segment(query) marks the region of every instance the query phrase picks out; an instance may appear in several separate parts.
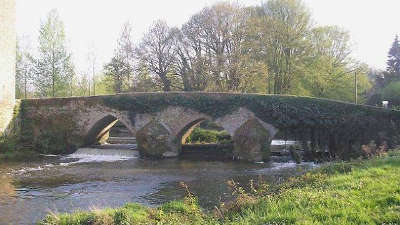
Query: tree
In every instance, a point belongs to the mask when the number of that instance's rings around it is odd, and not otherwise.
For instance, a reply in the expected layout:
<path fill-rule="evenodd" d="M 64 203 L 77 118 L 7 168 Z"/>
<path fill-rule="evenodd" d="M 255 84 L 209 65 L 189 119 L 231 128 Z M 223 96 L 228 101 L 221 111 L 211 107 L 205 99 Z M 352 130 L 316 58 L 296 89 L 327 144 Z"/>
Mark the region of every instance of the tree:
<path fill-rule="evenodd" d="M 125 64 L 125 80 L 126 84 L 129 88 L 133 86 L 133 81 L 135 69 L 135 58 L 134 53 L 135 47 L 132 40 L 132 27 L 130 23 L 126 22 L 123 26 L 121 34 L 118 43 L 115 55 Z"/>
<path fill-rule="evenodd" d="M 388 56 L 386 76 L 387 76 L 388 80 L 390 80 L 388 83 L 393 80 L 397 80 L 400 79 L 400 45 L 399 40 L 397 34 L 396 36 L 391 48 L 390 48 Z"/>
<path fill-rule="evenodd" d="M 115 93 L 121 93 L 126 87 L 124 81 L 126 75 L 129 68 L 126 65 L 123 60 L 117 56 L 115 56 L 111 59 L 111 63 L 106 64 L 104 69 L 106 78 L 109 80 L 109 85 Z"/>
<path fill-rule="evenodd" d="M 96 95 L 96 77 L 97 63 L 97 59 L 96 50 L 94 46 L 91 46 L 89 49 L 87 56 L 88 70 L 88 71 L 82 74 L 85 75 L 81 78 L 84 79 L 88 89 L 88 95 L 90 96 L 92 92 L 92 95 Z"/>
<path fill-rule="evenodd" d="M 297 80 L 299 85 L 298 85 L 297 89 L 302 88 L 305 90 L 300 94 L 313 96 L 338 99 L 350 101 L 353 95 L 351 91 L 354 86 L 354 73 L 359 73 L 359 77 L 363 82 L 368 80 L 366 74 L 368 69 L 355 61 L 350 57 L 351 52 L 350 41 L 350 37 L 347 31 L 335 26 L 325 26 L 313 28 L 309 37 L 310 47 L 308 56 L 303 59 L 303 67 L 299 72 L 302 76 Z"/>
<path fill-rule="evenodd" d="M 30 52 L 30 48 L 29 43 L 26 43 L 27 41 L 25 37 L 22 39 L 18 39 L 16 57 L 16 97 L 20 99 L 22 98 L 26 99 L 28 96 L 28 90 L 30 83 L 31 85 L 34 69 L 34 65 L 32 64 L 33 60 L 32 54 Z"/>
<path fill-rule="evenodd" d="M 63 22 L 60 19 L 57 10 L 53 10 L 48 13 L 46 20 L 41 25 L 39 32 L 39 56 L 35 61 L 35 71 L 34 84 L 38 92 L 39 96 L 45 97 L 46 96 L 62 96 L 71 95 L 72 88 L 71 90 L 74 74 L 74 69 L 71 58 L 71 54 L 67 51 L 66 44 L 66 39 Z"/>
<path fill-rule="evenodd" d="M 251 17 L 249 15 L 249 9 L 243 8 L 236 4 L 226 3 L 219 3 L 205 8 L 190 18 L 188 22 L 182 26 L 181 30 L 178 34 L 178 38 L 176 50 L 177 54 L 177 60 L 175 72 L 182 77 L 185 90 L 196 90 L 243 91 L 248 88 L 250 83 L 248 81 L 253 80 L 258 73 L 248 73 L 246 68 L 257 68 L 253 66 L 259 63 L 250 59 L 247 30 L 248 21 Z"/>
<path fill-rule="evenodd" d="M 163 91 L 171 91 L 171 81 L 168 76 L 168 73 L 170 73 L 175 62 L 176 58 L 174 47 L 174 30 L 168 27 L 168 25 L 163 21 L 160 20 L 155 22 L 148 32 L 144 36 L 138 48 L 136 48 L 136 52 L 139 60 L 144 63 L 150 72 L 156 74 L 161 81 L 163 87 Z"/>
<path fill-rule="evenodd" d="M 264 26 L 260 27 L 267 56 L 266 59 L 269 71 L 273 76 L 273 94 L 288 94 L 290 91 L 299 68 L 301 67 L 307 48 L 307 44 L 306 40 L 309 34 L 311 26 L 311 15 L 309 11 L 305 6 L 301 0 L 270 0 L 262 6 L 261 20 Z"/>
<path fill-rule="evenodd" d="M 202 91 L 206 88 L 209 81 L 208 62 L 202 50 L 201 43 L 199 43 L 199 39 L 193 37 L 194 34 L 190 23 L 183 25 L 182 30 L 178 30 L 175 35 L 175 44 L 176 60 L 174 66 L 174 72 L 181 77 L 184 91 Z"/>

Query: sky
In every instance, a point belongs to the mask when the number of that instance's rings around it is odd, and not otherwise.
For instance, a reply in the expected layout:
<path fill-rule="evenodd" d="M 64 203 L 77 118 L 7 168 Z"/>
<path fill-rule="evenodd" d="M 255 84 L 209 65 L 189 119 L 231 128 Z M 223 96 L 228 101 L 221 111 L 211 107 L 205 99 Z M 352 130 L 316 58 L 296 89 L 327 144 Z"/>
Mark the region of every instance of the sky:
<path fill-rule="evenodd" d="M 78 71 L 88 70 L 87 65 L 88 51 L 95 51 L 97 58 L 97 69 L 101 69 L 104 64 L 112 57 L 123 24 L 128 21 L 133 25 L 133 38 L 137 43 L 155 20 L 160 19 L 164 20 L 171 26 L 179 26 L 185 23 L 190 17 L 206 6 L 210 6 L 219 1 L 216 0 L 105 0 L 17 0 L 17 32 L 20 37 L 24 37 L 35 47 L 40 25 L 50 10 L 57 9 L 64 23 L 69 47 L 72 52 Z M 352 40 L 353 57 L 377 69 L 385 69 L 386 65 L 387 54 L 396 34 L 400 34 L 400 27 L 396 24 L 400 1 L 394 0 L 303 0 L 312 13 L 313 19 L 316 25 L 337 25 L 350 32 Z M 259 5 L 263 0 L 230 0 L 243 5 Z"/>

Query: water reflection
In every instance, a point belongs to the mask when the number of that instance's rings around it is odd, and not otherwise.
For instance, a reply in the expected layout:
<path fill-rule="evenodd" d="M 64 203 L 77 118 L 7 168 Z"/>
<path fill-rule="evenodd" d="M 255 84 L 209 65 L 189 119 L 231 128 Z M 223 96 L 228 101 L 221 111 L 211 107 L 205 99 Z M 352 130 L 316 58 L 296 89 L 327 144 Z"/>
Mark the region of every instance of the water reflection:
<path fill-rule="evenodd" d="M 16 193 L 16 189 L 14 185 L 12 184 L 12 180 L 8 176 L 0 174 L 0 203 L 3 202 L 8 201 L 14 197 L 15 197 Z"/>
<path fill-rule="evenodd" d="M 131 152 L 126 152 L 130 157 L 123 157 L 118 161 L 108 160 L 106 156 L 92 155 L 97 160 L 90 160 L 90 155 L 84 154 L 67 157 L 48 157 L 39 162 L 27 164 L 0 165 L 0 167 L 9 169 L 0 170 L 1 181 L 0 188 L 0 224 L 33 224 L 44 217 L 49 212 L 70 212 L 80 209 L 86 209 L 110 207 L 118 207 L 128 202 L 136 202 L 151 206 L 155 206 L 171 200 L 183 198 L 184 192 L 179 186 L 179 182 L 184 181 L 198 197 L 201 205 L 205 208 L 211 208 L 220 202 L 230 198 L 230 192 L 226 184 L 227 180 L 233 179 L 243 184 L 247 183 L 250 179 L 257 179 L 261 176 L 266 180 L 273 183 L 280 182 L 286 178 L 303 172 L 314 167 L 314 164 L 276 163 L 255 164 L 234 162 L 185 160 L 176 159 L 158 160 L 145 160 L 133 156 Z M 100 157 L 105 157 L 105 161 L 99 162 Z M 115 157 L 114 153 L 109 157 Z"/>

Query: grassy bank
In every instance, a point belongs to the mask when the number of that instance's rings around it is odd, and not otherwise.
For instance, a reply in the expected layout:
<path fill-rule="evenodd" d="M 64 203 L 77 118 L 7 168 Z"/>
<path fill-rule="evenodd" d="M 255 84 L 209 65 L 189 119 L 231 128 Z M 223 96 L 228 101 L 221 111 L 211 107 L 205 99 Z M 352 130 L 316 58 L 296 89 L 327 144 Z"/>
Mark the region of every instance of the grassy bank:
<path fill-rule="evenodd" d="M 238 224 L 346 224 L 400 224 L 400 151 L 390 152 L 387 156 L 363 161 L 357 161 L 345 163 L 335 163 L 313 171 L 300 177 L 290 179 L 277 190 L 270 190 L 266 184 L 262 183 L 253 186 L 250 192 L 246 192 L 232 181 L 230 183 L 237 200 L 219 206 L 213 213 L 204 213 L 198 205 L 195 198 L 189 194 L 184 200 L 171 202 L 154 209 L 149 208 L 135 204 L 130 204 L 118 209 L 111 209 L 95 210 L 88 212 L 77 212 L 73 214 L 49 215 L 40 225 L 64 225 L 124 224 Z"/>

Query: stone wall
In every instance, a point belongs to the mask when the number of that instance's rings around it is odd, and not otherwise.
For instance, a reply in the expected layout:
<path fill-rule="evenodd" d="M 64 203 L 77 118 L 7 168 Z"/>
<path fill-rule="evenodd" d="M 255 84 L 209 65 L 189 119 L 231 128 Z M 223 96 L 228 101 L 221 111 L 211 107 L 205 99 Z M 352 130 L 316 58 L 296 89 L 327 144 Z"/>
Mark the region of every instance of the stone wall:
<path fill-rule="evenodd" d="M 4 132 L 12 118 L 15 101 L 15 73 L 16 51 L 16 38 L 15 21 L 16 17 L 15 6 L 15 0 L 0 0 L 0 134 Z"/>

